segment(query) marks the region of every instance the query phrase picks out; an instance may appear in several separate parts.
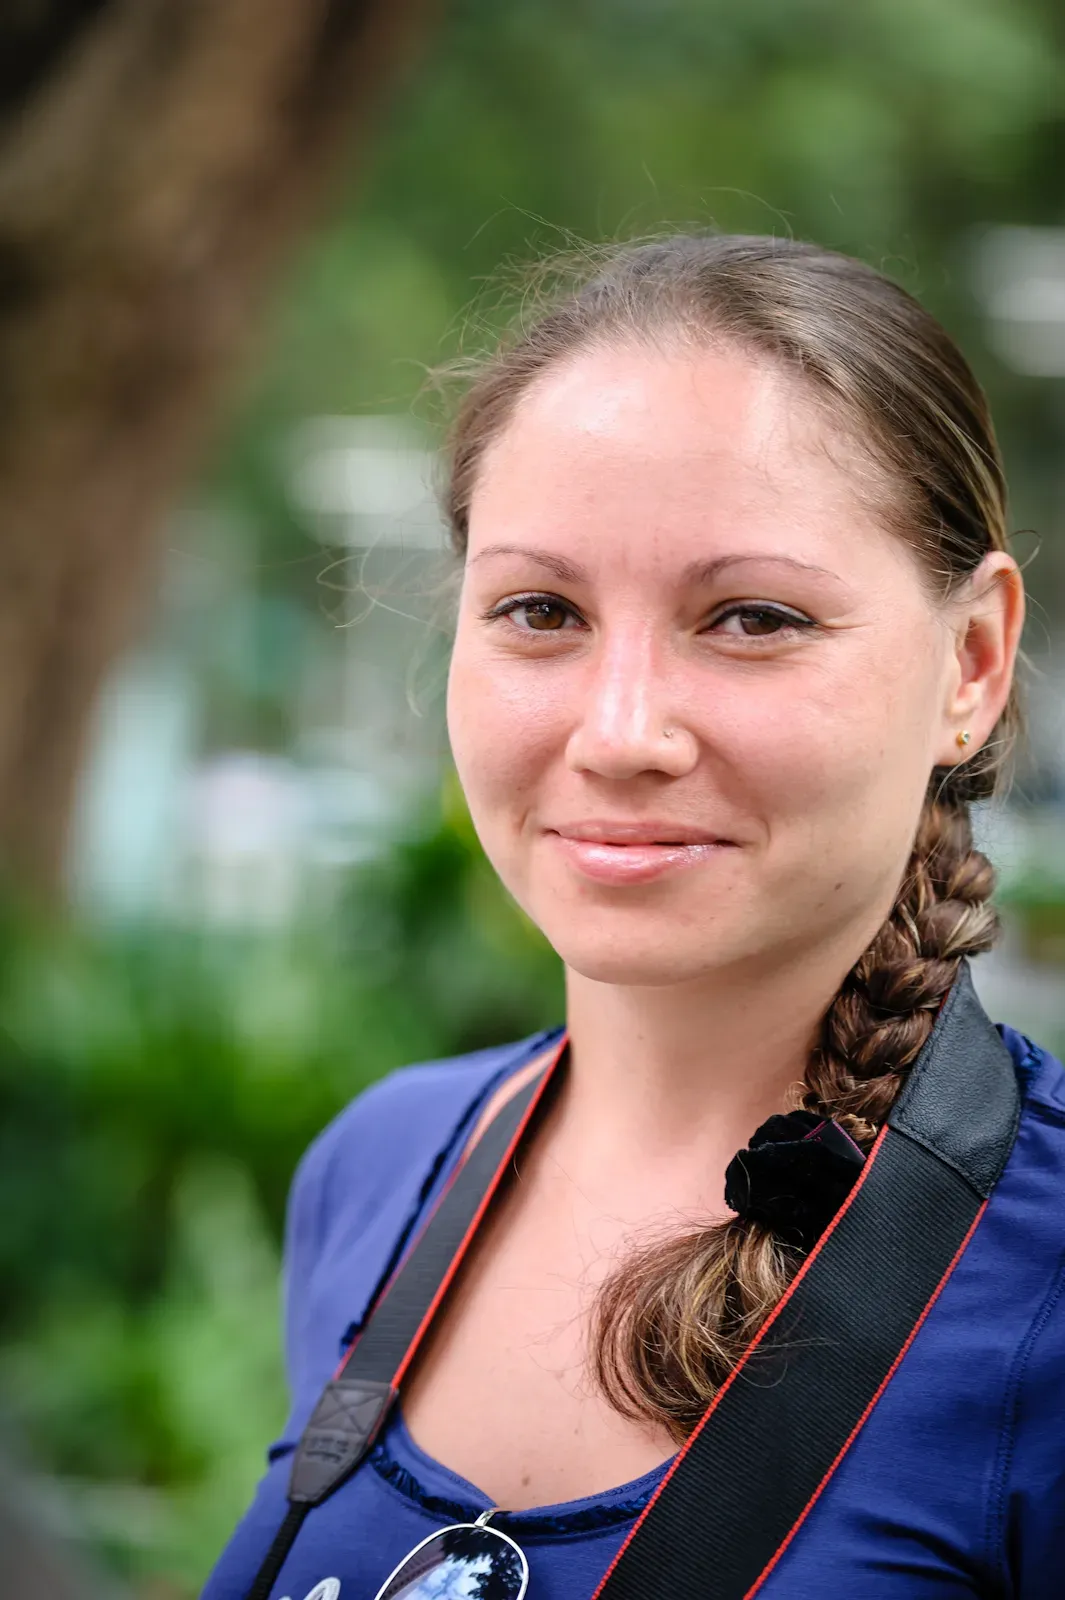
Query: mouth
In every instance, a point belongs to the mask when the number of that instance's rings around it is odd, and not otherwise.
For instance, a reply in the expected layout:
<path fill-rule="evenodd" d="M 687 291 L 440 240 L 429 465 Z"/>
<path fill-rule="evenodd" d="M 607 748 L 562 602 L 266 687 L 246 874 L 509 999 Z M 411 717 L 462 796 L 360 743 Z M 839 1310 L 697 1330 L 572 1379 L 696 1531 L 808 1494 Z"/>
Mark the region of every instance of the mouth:
<path fill-rule="evenodd" d="M 732 841 L 693 830 L 680 831 L 667 827 L 653 833 L 646 827 L 595 829 L 583 827 L 579 829 L 546 829 L 545 836 L 569 867 L 581 876 L 598 882 L 619 885 L 644 883 L 682 870 L 705 866 L 720 858 L 723 852 L 734 847 Z"/>
<path fill-rule="evenodd" d="M 661 821 L 631 822 L 633 823 L 589 821 L 545 830 L 566 839 L 578 842 L 623 847 L 648 845 L 666 847 L 701 845 L 723 846 L 733 842 L 706 830 L 675 822 Z"/>

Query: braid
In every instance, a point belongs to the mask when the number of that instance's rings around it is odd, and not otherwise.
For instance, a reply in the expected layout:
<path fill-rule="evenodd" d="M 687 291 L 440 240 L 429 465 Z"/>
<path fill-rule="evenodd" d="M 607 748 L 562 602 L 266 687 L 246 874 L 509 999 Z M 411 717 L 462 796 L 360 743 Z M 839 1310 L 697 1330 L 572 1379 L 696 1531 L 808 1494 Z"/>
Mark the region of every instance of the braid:
<path fill-rule="evenodd" d="M 888 1114 L 907 1070 L 928 1038 L 940 1006 L 955 981 L 961 959 L 991 948 L 999 923 L 990 901 L 995 873 L 986 857 L 974 847 L 967 805 L 943 798 L 925 802 L 909 864 L 890 916 L 847 977 L 825 1017 L 820 1040 L 807 1069 L 804 1107 L 834 1116 L 863 1147 L 868 1148 Z"/>
<path fill-rule="evenodd" d="M 905 876 L 888 919 L 848 975 L 827 1013 L 805 1074 L 804 1107 L 834 1117 L 865 1150 L 871 1146 L 956 977 L 962 958 L 990 948 L 997 931 L 997 916 L 990 902 L 995 873 L 984 855 L 974 848 L 968 806 L 948 793 L 925 801 Z M 646 1247 L 622 1263 L 601 1290 L 594 1305 L 591 1334 L 592 1365 L 599 1386 L 622 1415 L 664 1424 L 679 1442 L 687 1436 L 802 1263 L 802 1254 L 759 1223 L 735 1216 L 723 1223 Z"/>

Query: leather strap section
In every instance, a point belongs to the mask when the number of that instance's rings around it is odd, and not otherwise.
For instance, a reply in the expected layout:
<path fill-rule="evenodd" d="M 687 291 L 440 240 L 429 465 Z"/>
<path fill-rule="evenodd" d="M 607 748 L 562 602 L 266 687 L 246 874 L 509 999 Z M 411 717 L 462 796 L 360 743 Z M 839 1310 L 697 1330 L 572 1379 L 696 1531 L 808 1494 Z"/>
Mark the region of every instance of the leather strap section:
<path fill-rule="evenodd" d="M 316 1505 L 331 1492 L 334 1485 L 346 1478 L 372 1446 L 398 1392 L 390 1384 L 355 1378 L 349 1382 L 342 1376 L 331 1381 L 321 1395 L 297 1446 L 289 1483 L 288 1498 L 295 1504 Z"/>
<path fill-rule="evenodd" d="M 1020 1092 L 1011 1056 L 977 997 L 967 962 L 963 962 L 956 982 L 946 1000 L 933 1031 L 909 1075 L 888 1118 L 888 1125 L 925 1147 L 958 1172 L 981 1198 L 987 1199 L 1003 1169 L 1014 1142 L 1020 1115 Z"/>

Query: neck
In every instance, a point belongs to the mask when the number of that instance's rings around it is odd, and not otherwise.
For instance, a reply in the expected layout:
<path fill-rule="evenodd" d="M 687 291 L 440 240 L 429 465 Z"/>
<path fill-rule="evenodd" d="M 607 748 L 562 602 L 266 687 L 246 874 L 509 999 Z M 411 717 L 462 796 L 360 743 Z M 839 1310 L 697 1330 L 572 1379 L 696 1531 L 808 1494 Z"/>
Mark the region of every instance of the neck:
<path fill-rule="evenodd" d="M 565 1118 L 571 1129 L 605 1152 L 641 1151 L 650 1156 L 723 1139 L 739 1148 L 767 1116 L 797 1104 L 807 1062 L 825 1012 L 855 958 L 853 954 L 801 954 L 771 972 L 733 968 L 696 983 L 656 987 L 603 984 L 566 969 L 567 1023 L 572 1052 Z"/>

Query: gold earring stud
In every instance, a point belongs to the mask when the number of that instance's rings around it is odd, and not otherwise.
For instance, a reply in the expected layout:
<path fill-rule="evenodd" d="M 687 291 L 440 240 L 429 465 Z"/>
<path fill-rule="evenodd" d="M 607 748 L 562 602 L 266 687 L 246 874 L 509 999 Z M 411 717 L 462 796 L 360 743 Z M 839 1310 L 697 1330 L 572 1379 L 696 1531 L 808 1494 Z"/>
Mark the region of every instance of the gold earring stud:
<path fill-rule="evenodd" d="M 971 734 L 969 730 L 961 730 L 956 736 L 956 742 L 958 746 L 963 748 L 969 744 L 971 739 Z"/>
<path fill-rule="evenodd" d="M 670 729 L 664 729 L 663 732 L 663 738 L 672 738 L 674 735 L 674 730 Z"/>

